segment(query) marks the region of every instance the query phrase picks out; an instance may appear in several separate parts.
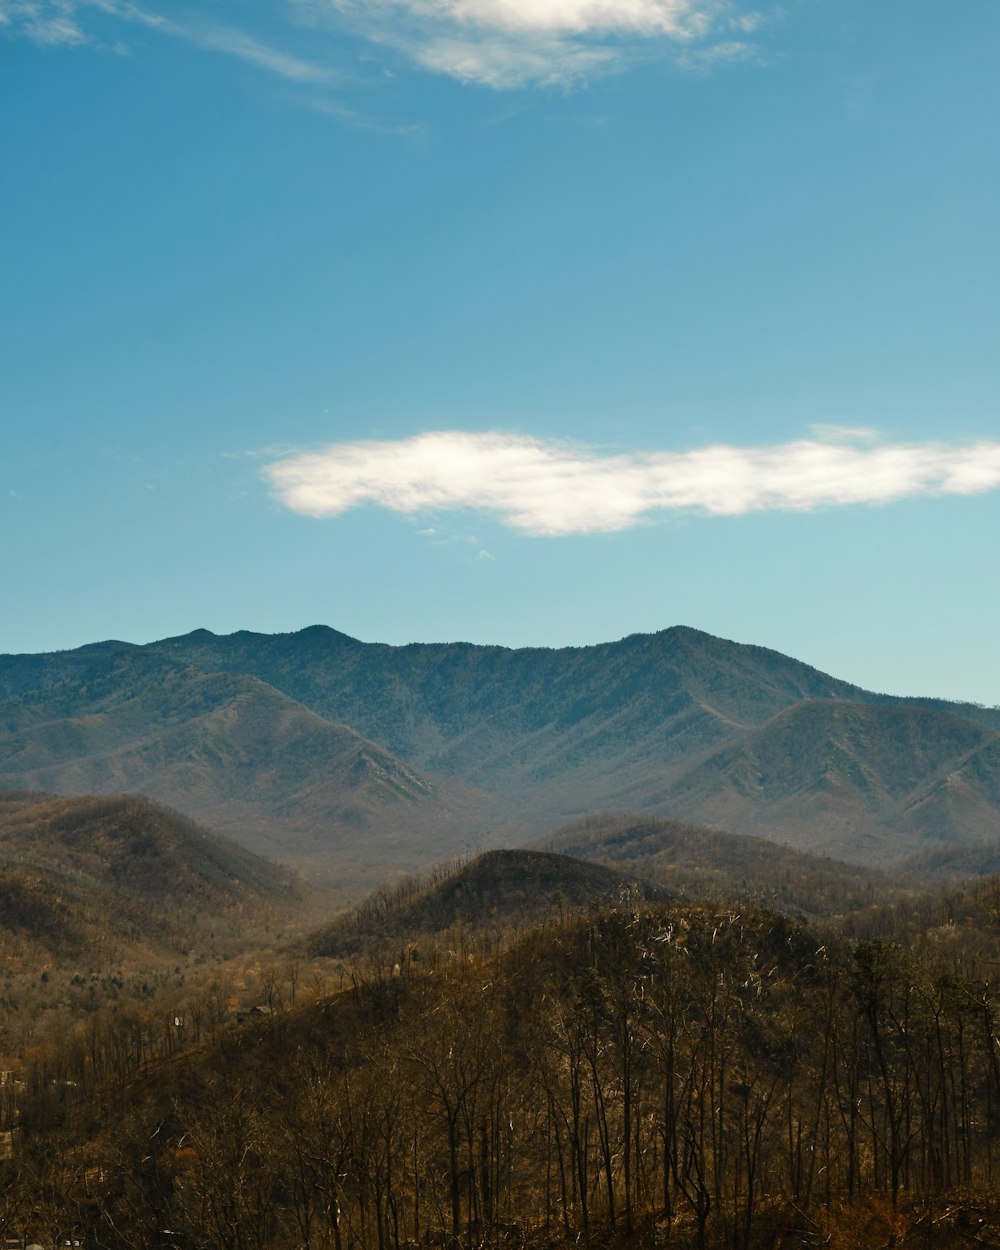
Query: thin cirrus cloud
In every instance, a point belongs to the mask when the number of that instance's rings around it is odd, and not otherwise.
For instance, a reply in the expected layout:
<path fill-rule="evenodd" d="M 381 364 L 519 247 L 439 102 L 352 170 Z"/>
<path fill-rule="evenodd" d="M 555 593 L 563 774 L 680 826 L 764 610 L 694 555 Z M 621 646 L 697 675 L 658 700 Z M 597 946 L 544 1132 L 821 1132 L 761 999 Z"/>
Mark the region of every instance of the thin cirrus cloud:
<path fill-rule="evenodd" d="M 349 27 L 373 44 L 391 48 L 424 69 L 499 90 L 533 86 L 566 86 L 622 67 L 642 48 L 676 48 L 678 63 L 702 67 L 728 60 L 753 58 L 757 49 L 747 39 L 766 23 L 760 11 L 746 9 L 735 0 L 291 0 L 299 19 L 314 26 Z"/>
<path fill-rule="evenodd" d="M 267 465 L 264 471 L 277 498 L 293 512 L 317 518 L 335 517 L 366 503 L 411 517 L 453 509 L 472 509 L 496 514 L 508 528 L 533 536 L 561 536 L 629 530 L 659 514 L 692 511 L 728 517 L 769 510 L 807 511 L 838 506 L 889 503 L 909 497 L 942 494 L 972 495 L 1000 487 L 1000 443 L 983 441 L 963 446 L 937 442 L 851 445 L 838 430 L 832 438 L 813 437 L 757 448 L 717 444 L 682 452 L 604 454 L 569 443 L 498 432 L 476 433 L 455 431 L 426 433 L 403 440 L 340 443 L 318 451 L 290 455 Z"/>
<path fill-rule="evenodd" d="M 129 0 L 0 0 L 0 30 L 42 46 L 105 46 L 106 41 L 98 25 L 99 21 L 111 22 L 118 31 L 131 27 L 181 40 L 203 50 L 216 52 L 246 62 L 291 82 L 309 84 L 325 83 L 334 76 L 326 66 L 283 50 L 236 27 L 199 18 L 184 20 L 169 18 Z M 116 50 L 123 50 L 119 40 L 115 45 Z"/>
<path fill-rule="evenodd" d="M 175 33 L 205 50 L 216 51 L 247 62 L 278 76 L 297 83 L 325 83 L 333 77 L 332 72 L 325 67 L 275 48 L 252 37 L 244 32 L 226 26 L 178 28 Z"/>
<path fill-rule="evenodd" d="M 755 37 L 769 19 L 740 0 L 289 0 L 269 14 L 270 34 L 278 37 L 261 38 L 243 27 L 252 11 L 229 0 L 214 4 L 212 17 L 194 7 L 180 13 L 172 6 L 166 15 L 136 0 L 0 0 L 0 34 L 25 38 L 41 46 L 82 46 L 129 51 L 128 27 L 173 38 L 250 63 L 295 84 L 324 84 L 343 77 L 330 68 L 347 33 L 359 38 L 380 60 L 401 58 L 426 71 L 499 90 L 543 86 L 567 87 L 625 67 L 638 53 L 669 52 L 679 66 L 703 70 L 732 61 L 763 61 Z M 227 9 L 237 17 L 234 25 L 221 20 Z M 297 52 L 278 45 L 292 42 Z"/>
<path fill-rule="evenodd" d="M 60 3 L 54 0 L 44 3 L 40 0 L 0 0 L 0 30 L 25 37 L 42 47 L 69 47 L 87 43 L 87 36 L 76 19 L 75 6 L 69 3 Z"/>

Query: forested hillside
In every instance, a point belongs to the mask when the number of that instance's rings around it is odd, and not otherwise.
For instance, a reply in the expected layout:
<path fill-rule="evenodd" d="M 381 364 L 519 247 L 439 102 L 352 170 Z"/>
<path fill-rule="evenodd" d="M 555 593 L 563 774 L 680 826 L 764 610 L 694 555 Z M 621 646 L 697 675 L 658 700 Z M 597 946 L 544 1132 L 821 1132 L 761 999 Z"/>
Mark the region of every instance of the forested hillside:
<path fill-rule="evenodd" d="M 30 792 L 0 792 L 0 1071 L 20 1063 L 30 1048 L 69 1036 L 81 1026 L 100 1032 L 109 1016 L 149 1030 L 214 993 L 231 978 L 246 981 L 245 967 L 258 964 L 267 949 L 324 905 L 306 885 L 282 869 L 141 796 L 58 797 Z"/>
<path fill-rule="evenodd" d="M 898 896 L 911 894 L 921 884 L 952 873 L 953 852 L 943 852 L 940 858 L 906 872 L 890 873 L 803 852 L 761 837 L 736 834 L 687 823 L 625 813 L 602 813 L 558 828 L 538 839 L 536 845 L 570 856 L 595 861 L 657 881 L 677 893 L 698 899 L 714 899 L 737 905 L 753 903 L 790 914 L 822 918 L 852 912 L 877 901 L 887 904 Z M 986 867 L 969 867 L 963 877 L 991 871 Z"/>
<path fill-rule="evenodd" d="M 0 791 L 0 880 L 13 895 L 15 881 L 38 900 L 24 909 L 0 911 L 0 923 L 11 937 L 25 936 L 61 949 L 73 944 L 83 950 L 105 946 L 124 934 L 167 948 L 193 944 L 204 928 L 228 914 L 249 913 L 296 897 L 294 880 L 275 865 L 195 825 L 191 820 L 137 795 L 64 798 L 39 793 Z M 62 923 L 45 924 L 46 897 L 65 915 Z"/>
<path fill-rule="evenodd" d="M 454 867 L 443 866 L 423 878 L 408 878 L 379 890 L 313 935 L 309 942 L 309 953 L 332 956 L 396 951 L 400 946 L 453 932 L 455 941 L 462 942 L 462 931 L 489 931 L 498 936 L 579 909 L 613 905 L 626 898 L 648 901 L 674 897 L 674 891 L 650 880 L 566 855 L 529 850 L 494 850 Z"/>
<path fill-rule="evenodd" d="M 994 1122 L 1000 1102 L 994 962 L 1000 950 L 996 883 L 882 916 L 886 935 L 852 940 L 760 910 L 722 910 L 695 903 L 633 904 L 548 921 L 500 946 L 493 940 L 424 950 L 422 960 L 360 965 L 345 990 L 253 1025 L 233 1026 L 166 1062 L 135 1064 L 105 1036 L 40 1053 L 28 1070 L 16 1156 L 6 1166 L 3 1213 L 7 1235 L 134 1250 L 170 1246 L 401 1250 L 412 1245 L 553 1247 L 580 1243 L 711 1248 L 921 1246 L 942 1250 L 971 1240 L 993 1245 L 998 1226 L 993 1199 L 998 1156 Z"/>

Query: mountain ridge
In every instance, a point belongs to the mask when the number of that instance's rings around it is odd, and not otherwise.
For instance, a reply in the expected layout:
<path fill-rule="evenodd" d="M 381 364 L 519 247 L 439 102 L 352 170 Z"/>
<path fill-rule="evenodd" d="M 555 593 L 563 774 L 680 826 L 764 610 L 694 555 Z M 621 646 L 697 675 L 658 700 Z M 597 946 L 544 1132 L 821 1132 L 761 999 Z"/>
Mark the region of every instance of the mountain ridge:
<path fill-rule="evenodd" d="M 144 790 L 272 854 L 338 856 L 363 875 L 368 857 L 407 870 L 490 844 L 516 843 L 567 821 L 605 810 L 631 810 L 769 836 L 856 861 L 881 864 L 945 843 L 971 843 L 1000 837 L 1000 708 L 870 692 L 764 646 L 736 643 L 682 625 L 585 647 L 517 648 L 460 643 L 371 644 L 319 624 L 288 634 L 192 632 L 141 646 L 113 641 L 48 655 L 0 656 L 0 784 L 66 789 L 124 787 Z"/>

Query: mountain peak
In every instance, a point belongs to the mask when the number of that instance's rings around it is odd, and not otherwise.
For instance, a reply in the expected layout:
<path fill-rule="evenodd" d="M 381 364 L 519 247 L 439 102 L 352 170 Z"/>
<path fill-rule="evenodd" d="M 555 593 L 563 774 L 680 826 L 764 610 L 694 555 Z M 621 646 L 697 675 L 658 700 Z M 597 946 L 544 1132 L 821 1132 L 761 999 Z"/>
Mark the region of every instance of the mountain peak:
<path fill-rule="evenodd" d="M 355 646 L 365 646 L 363 642 L 343 632 L 324 624 L 313 624 L 292 633 L 290 637 L 305 642 L 331 644 L 329 643 L 349 644 Z"/>
<path fill-rule="evenodd" d="M 216 641 L 219 636 L 206 628 L 197 628 L 185 634 L 170 637 L 152 645 L 162 647 L 178 649 L 193 644 L 206 644 Z"/>

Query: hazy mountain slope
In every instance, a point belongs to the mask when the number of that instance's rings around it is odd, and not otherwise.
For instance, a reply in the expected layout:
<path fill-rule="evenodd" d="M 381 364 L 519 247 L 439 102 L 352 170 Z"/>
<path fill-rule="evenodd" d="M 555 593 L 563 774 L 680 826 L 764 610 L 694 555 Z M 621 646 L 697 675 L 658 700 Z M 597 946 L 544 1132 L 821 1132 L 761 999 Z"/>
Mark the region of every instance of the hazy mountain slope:
<path fill-rule="evenodd" d="M 526 850 L 495 850 L 483 854 L 470 863 L 425 881 L 404 883 L 394 889 L 380 890 L 359 906 L 316 933 L 308 944 L 313 955 L 345 956 L 384 942 L 416 941 L 459 925 L 474 929 L 502 930 L 522 926 L 581 907 L 615 905 L 625 896 L 647 901 L 665 901 L 675 896 L 668 888 L 616 870 L 561 854 Z"/>
<path fill-rule="evenodd" d="M 687 823 L 628 813 L 605 813 L 569 824 L 538 839 L 535 844 L 568 855 L 629 869 L 694 898 L 760 903 L 788 912 L 824 916 L 853 911 L 879 901 L 887 903 L 896 892 L 910 889 L 909 878 L 813 855 L 762 838 L 706 828 Z"/>
<path fill-rule="evenodd" d="M 737 644 L 681 627 L 592 647 L 514 650 L 458 644 L 369 645 L 319 626 L 288 635 L 194 633 L 141 647 L 109 642 L 50 656 L 0 656 L 0 783 L 56 789 L 143 789 L 261 849 L 283 855 L 336 857 L 341 870 L 373 881 L 395 866 L 410 870 L 489 841 L 512 841 L 567 820 L 610 809 L 646 811 L 794 841 L 796 845 L 864 862 L 887 862 L 937 840 L 994 837 L 1000 802 L 1000 710 L 874 695 L 766 648 Z"/>
<path fill-rule="evenodd" d="M 413 765 L 455 777 L 511 800 L 523 811 L 522 823 L 495 821 L 509 833 L 577 817 L 601 808 L 644 809 L 792 839 L 793 823 L 802 830 L 800 845 L 868 861 L 886 854 L 884 834 L 898 825 L 918 838 L 989 836 L 1000 773 L 988 752 L 979 770 L 927 795 L 961 756 L 957 723 L 977 726 L 961 740 L 985 747 L 1000 726 L 1000 710 L 875 695 L 766 648 L 737 644 L 683 627 L 586 648 L 511 650 L 462 644 L 395 647 L 362 643 L 322 626 L 291 635 L 265 636 L 242 633 L 219 639 L 205 631 L 153 645 L 156 655 L 181 656 L 197 664 L 254 672 L 304 703 L 386 744 Z M 865 742 L 850 740 L 857 718 L 807 711 L 841 704 L 873 708 Z M 784 778 L 761 793 L 750 784 L 713 777 L 723 762 L 748 778 L 757 770 Z M 821 760 L 823 740 L 845 759 L 863 758 L 864 768 L 836 783 L 837 766 Z M 924 729 L 911 741 L 898 727 L 919 721 Z M 788 733 L 780 733 L 780 715 L 796 708 Z M 853 792 L 851 777 L 865 775 L 866 783 Z M 772 760 L 763 770 L 754 762 L 760 753 Z M 751 758 L 737 765 L 745 741 Z M 765 739 L 754 736 L 761 726 L 769 726 Z M 846 835 L 833 825 L 846 820 Z"/>
<path fill-rule="evenodd" d="M 66 793 L 139 791 L 164 800 L 259 851 L 292 857 L 316 851 L 343 853 L 344 872 L 356 854 L 355 839 L 364 837 L 366 856 L 378 860 L 380 839 L 413 866 L 427 861 L 424 851 L 408 858 L 403 838 L 423 833 L 431 844 L 428 852 L 440 858 L 466 845 L 467 827 L 480 810 L 476 795 L 448 793 L 344 726 L 333 724 L 257 679 L 240 674 L 210 673 L 129 649 L 100 656 L 92 671 L 75 669 L 4 706 L 7 734 L 0 734 L 0 784 Z"/>
<path fill-rule="evenodd" d="M 735 743 L 722 747 L 671 785 L 668 807 L 675 816 L 713 823 L 735 831 L 777 837 L 801 848 L 858 862 L 885 863 L 930 841 L 1000 838 L 1000 734 L 949 714 L 923 708 L 875 706 L 817 701 L 795 705 Z"/>
<path fill-rule="evenodd" d="M 960 765 L 949 771 L 944 771 L 925 793 L 920 794 L 910 805 L 906 814 L 908 828 L 925 837 L 946 836 L 1000 839 L 1000 735 L 994 735 L 983 742 Z"/>
<path fill-rule="evenodd" d="M 283 870 L 231 842 L 209 833 L 178 813 L 135 796 L 57 798 L 46 794 L 4 791 L 0 793 L 0 926 L 8 943 L 15 940 L 57 956 L 107 950 L 109 942 L 152 949 L 185 950 L 208 925 L 231 925 L 240 917 L 273 905 L 288 906 L 296 898 L 294 882 Z"/>

